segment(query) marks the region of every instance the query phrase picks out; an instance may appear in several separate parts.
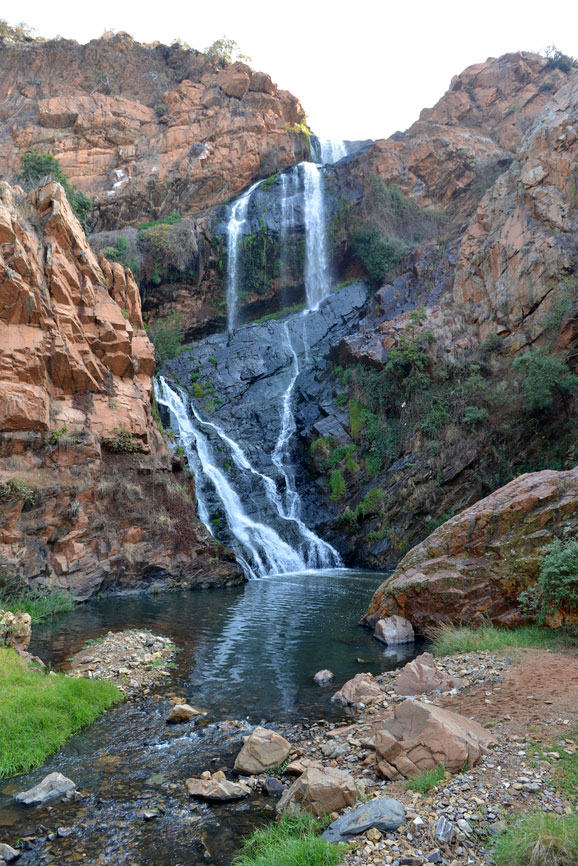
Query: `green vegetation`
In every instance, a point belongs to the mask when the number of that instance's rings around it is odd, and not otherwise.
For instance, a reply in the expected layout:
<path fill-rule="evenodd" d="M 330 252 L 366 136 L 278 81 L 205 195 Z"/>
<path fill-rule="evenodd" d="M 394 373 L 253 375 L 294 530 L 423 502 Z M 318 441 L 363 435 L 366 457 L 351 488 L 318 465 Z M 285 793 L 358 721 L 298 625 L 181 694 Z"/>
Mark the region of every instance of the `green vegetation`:
<path fill-rule="evenodd" d="M 443 781 L 445 769 L 443 765 L 438 765 L 434 768 L 424 772 L 408 780 L 405 784 L 405 789 L 415 791 L 424 795 L 432 788 Z"/>
<path fill-rule="evenodd" d="M 538 759 L 554 766 L 553 783 L 556 790 L 561 796 L 567 797 L 576 807 L 578 803 L 578 752 L 569 753 L 568 743 L 553 743 L 547 747 L 546 753 L 541 745 L 531 744 L 528 750 L 528 756 L 533 765 Z M 575 744 L 578 744 L 578 728 L 575 727 L 571 734 L 571 738 Z"/>
<path fill-rule="evenodd" d="M 285 307 L 273 313 L 266 314 L 259 318 L 254 320 L 254 323 L 260 324 L 270 320 L 274 320 L 302 312 L 305 307 L 305 302 Z"/>
<path fill-rule="evenodd" d="M 568 394 L 578 390 L 578 375 L 571 373 L 566 362 L 558 356 L 547 354 L 544 349 L 539 348 L 528 352 L 514 360 L 512 367 L 514 371 L 522 375 L 522 388 L 526 403 L 527 412 L 534 413 L 544 411 L 552 408 L 556 394 Z"/>
<path fill-rule="evenodd" d="M 33 151 L 29 151 L 21 157 L 21 170 L 17 178 L 22 183 L 26 189 L 32 189 L 47 175 L 51 176 L 53 180 L 61 184 L 67 196 L 70 206 L 85 232 L 88 232 L 87 223 L 93 208 L 93 203 L 91 199 L 76 187 L 70 184 L 60 165 L 59 161 L 52 155 Z"/>
<path fill-rule="evenodd" d="M 286 130 L 303 138 L 310 147 L 311 131 L 308 126 L 307 121 L 307 117 L 304 115 L 299 122 L 292 124 L 287 121 L 285 125 Z"/>
<path fill-rule="evenodd" d="M 209 57 L 218 59 L 224 66 L 228 66 L 237 61 L 251 62 L 251 57 L 241 53 L 239 45 L 236 41 L 225 36 L 216 40 L 202 52 Z"/>
<path fill-rule="evenodd" d="M 525 612 L 536 618 L 537 622 L 543 624 L 549 616 L 560 610 L 572 614 L 578 613 L 578 540 L 572 539 L 565 541 L 556 538 L 541 561 L 539 578 L 536 584 L 522 593 L 519 599 Z"/>
<path fill-rule="evenodd" d="M 173 225 L 181 221 L 182 215 L 176 212 L 168 216 L 159 218 L 159 219 L 146 222 L 139 224 L 138 229 L 140 232 L 148 229 L 157 227 L 163 225 Z"/>
<path fill-rule="evenodd" d="M 377 228 L 362 227 L 354 230 L 352 248 L 355 257 L 361 261 L 365 268 L 372 283 L 377 287 L 381 286 L 386 276 L 401 260 L 409 252 L 409 248 L 401 241 L 384 236 Z"/>
<path fill-rule="evenodd" d="M 507 829 L 498 836 L 493 848 L 493 861 L 496 866 L 574 866 L 578 861 L 578 815 L 574 813 L 563 816 L 552 813 L 537 812 L 523 815 L 511 821 Z"/>
<path fill-rule="evenodd" d="M 91 722 L 103 711 L 122 699 L 121 693 L 111 682 L 68 677 L 62 674 L 49 676 L 30 668 L 27 662 L 10 649 L 0 647 L 0 778 L 27 771 L 42 764 L 48 756 L 59 748 L 67 738 Z"/>
<path fill-rule="evenodd" d="M 36 490 L 28 484 L 21 480 L 16 478 L 12 478 L 5 482 L 0 482 L 0 501 L 9 502 L 13 501 L 24 500 L 24 506 L 32 506 L 36 501 Z"/>
<path fill-rule="evenodd" d="M 274 280 L 279 276 L 281 271 L 280 252 L 280 244 L 277 236 L 269 232 L 264 225 L 259 230 L 242 238 L 240 247 L 239 266 L 239 283 L 247 295 L 262 295 L 267 293 L 270 289 Z"/>
<path fill-rule="evenodd" d="M 2 577 L 0 573 L 0 609 L 8 610 L 14 613 L 26 613 L 30 615 L 32 622 L 36 623 L 46 618 L 62 612 L 68 612 L 74 608 L 74 601 L 67 593 L 57 590 L 47 593 L 42 593 L 29 589 L 19 590 L 13 585 L 2 588 Z"/>
<path fill-rule="evenodd" d="M 120 453 L 129 454 L 141 451 L 141 446 L 135 441 L 131 431 L 122 426 L 113 428 L 109 433 L 107 438 L 104 443 L 107 449 L 114 453 Z"/>
<path fill-rule="evenodd" d="M 138 233 L 138 246 L 142 256 L 142 263 L 140 269 L 140 276 L 145 285 L 159 285 L 162 281 L 173 282 L 185 279 L 193 281 L 198 277 L 199 267 L 199 249 L 195 225 L 190 219 L 182 218 L 180 214 L 174 214 L 168 217 L 139 225 Z"/>
<path fill-rule="evenodd" d="M 184 339 L 181 327 L 182 323 L 182 312 L 176 311 L 164 319 L 156 319 L 147 329 L 148 334 L 154 345 L 155 349 L 155 357 L 157 370 L 161 367 L 166 360 L 171 360 L 175 358 L 185 350 Z"/>
<path fill-rule="evenodd" d="M 445 656 L 462 653 L 486 650 L 500 652 L 504 650 L 527 648 L 535 648 L 552 649 L 578 646 L 578 635 L 568 631 L 549 629 L 538 625 L 524 626 L 509 630 L 497 627 L 490 624 L 485 624 L 479 627 L 443 625 L 436 629 L 433 642 L 434 652 L 437 656 Z"/>
<path fill-rule="evenodd" d="M 140 264 L 138 258 L 130 252 L 130 245 L 127 237 L 123 235 L 119 235 L 115 245 L 105 246 L 102 250 L 103 255 L 110 261 L 119 263 L 128 268 L 132 271 L 133 275 L 138 275 Z"/>
<path fill-rule="evenodd" d="M 548 59 L 547 68 L 557 68 L 564 72 L 568 73 L 578 68 L 578 59 L 562 53 L 555 45 L 551 45 L 546 48 L 545 53 Z"/>
<path fill-rule="evenodd" d="M 324 824 L 306 813 L 294 816 L 286 816 L 276 822 L 254 832 L 244 844 L 239 854 L 233 862 L 233 866 L 287 866 L 338 866 L 343 860 L 343 846 L 339 846 L 323 841 L 318 834 L 322 831 Z"/>
<path fill-rule="evenodd" d="M 329 498 L 333 501 L 338 501 L 344 497 L 346 490 L 346 482 L 340 469 L 335 469 L 331 472 L 330 479 L 330 487 L 331 493 Z"/>
<path fill-rule="evenodd" d="M 43 41 L 41 37 L 33 35 L 36 31 L 24 22 L 21 22 L 17 25 L 12 26 L 4 19 L 0 19 L 0 38 L 8 37 L 18 41 L 30 42 L 33 41 Z"/>

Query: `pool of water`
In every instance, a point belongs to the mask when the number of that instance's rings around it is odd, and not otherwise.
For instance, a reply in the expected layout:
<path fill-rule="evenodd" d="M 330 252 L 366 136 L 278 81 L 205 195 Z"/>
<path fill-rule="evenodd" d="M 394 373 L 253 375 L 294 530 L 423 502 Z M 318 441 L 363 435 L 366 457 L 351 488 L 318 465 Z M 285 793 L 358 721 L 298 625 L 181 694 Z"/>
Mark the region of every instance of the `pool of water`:
<path fill-rule="evenodd" d="M 293 725 L 322 718 L 340 719 L 345 711 L 329 702 L 334 691 L 359 671 L 379 672 L 399 665 L 415 654 L 413 647 L 392 653 L 357 624 L 384 574 L 344 570 L 288 574 L 250 582 L 241 587 L 195 592 L 114 598 L 91 602 L 35 628 L 31 650 L 56 668 L 66 668 L 67 660 L 89 639 L 129 627 L 145 627 L 171 638 L 181 648 L 173 675 L 159 693 L 176 692 L 210 711 L 201 722 L 176 729 L 165 726 L 168 702 L 147 697 L 115 708 L 71 740 L 39 770 L 0 784 L 0 836 L 7 841 L 34 836 L 18 863 L 51 866 L 78 862 L 140 866 L 192 866 L 210 863 L 222 866 L 229 863 L 244 833 L 271 814 L 275 802 L 259 795 L 229 806 L 209 806 L 187 799 L 182 783 L 188 776 L 219 768 L 230 771 L 247 729 L 222 730 L 222 720 L 237 719 L 247 724 Z M 86 797 L 47 809 L 16 807 L 10 794 L 32 785 L 54 770 L 71 777 Z M 336 678 L 328 688 L 315 686 L 311 678 L 320 668 L 331 668 Z M 74 828 L 70 836 L 49 841 L 48 836 L 62 826 Z M 159 816 L 151 822 L 143 821 L 142 810 L 155 807 Z"/>

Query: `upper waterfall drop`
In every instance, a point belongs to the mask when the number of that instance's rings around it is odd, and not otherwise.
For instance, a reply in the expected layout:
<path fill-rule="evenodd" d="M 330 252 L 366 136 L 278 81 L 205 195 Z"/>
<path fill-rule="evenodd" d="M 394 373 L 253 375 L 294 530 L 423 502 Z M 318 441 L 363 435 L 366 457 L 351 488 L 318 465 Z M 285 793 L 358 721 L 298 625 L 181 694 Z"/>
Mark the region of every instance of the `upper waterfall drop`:
<path fill-rule="evenodd" d="M 262 182 L 258 181 L 232 203 L 226 230 L 227 240 L 227 257 L 228 263 L 227 286 L 227 328 L 230 333 L 235 328 L 238 302 L 238 282 L 239 246 L 242 233 L 247 217 L 247 213 L 252 193 Z"/>
<path fill-rule="evenodd" d="M 315 163 L 305 162 L 299 165 L 303 174 L 304 188 L 305 239 L 306 250 L 305 267 L 305 285 L 307 304 L 307 308 L 311 310 L 317 309 L 322 300 L 329 294 L 331 287 L 330 271 L 327 252 L 325 206 L 323 190 L 323 177 L 321 167 Z"/>

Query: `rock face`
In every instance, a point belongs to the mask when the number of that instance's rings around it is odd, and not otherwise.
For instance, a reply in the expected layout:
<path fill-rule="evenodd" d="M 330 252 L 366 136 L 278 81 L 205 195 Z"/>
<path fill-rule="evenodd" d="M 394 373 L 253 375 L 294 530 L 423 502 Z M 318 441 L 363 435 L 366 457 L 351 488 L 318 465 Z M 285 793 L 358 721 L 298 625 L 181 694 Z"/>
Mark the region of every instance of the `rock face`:
<path fill-rule="evenodd" d="M 380 619 L 376 624 L 374 632 L 374 637 L 387 645 L 398 645 L 414 642 L 415 636 L 413 628 L 410 622 L 406 618 L 395 615 L 384 619 Z"/>
<path fill-rule="evenodd" d="M 372 600 L 366 618 L 367 622 L 395 613 L 408 617 L 418 632 L 423 633 L 444 621 L 457 623 L 488 619 L 497 624 L 515 625 L 523 621 L 517 600 L 520 593 L 536 581 L 545 548 L 557 537 L 572 538 L 578 530 L 578 468 L 564 472 L 546 471 L 522 475 L 445 523 L 403 558 L 392 576 L 379 587 Z M 565 621 L 562 611 L 552 624 Z"/>
<path fill-rule="evenodd" d="M 322 770 L 311 768 L 305 771 L 291 786 L 283 795 L 277 806 L 277 811 L 281 814 L 293 814 L 303 811 L 309 811 L 318 817 L 324 814 L 339 811 L 347 806 L 354 805 L 357 799 L 357 791 L 353 777 L 344 771 L 332 768 L 326 768 Z"/>
<path fill-rule="evenodd" d="M 29 614 L 21 613 L 15 614 L 11 612 L 0 609 L 0 645 L 4 645 L 12 648 L 19 652 L 25 652 L 30 644 L 31 634 L 31 618 Z"/>
<path fill-rule="evenodd" d="M 372 800 L 332 822 L 322 835 L 324 840 L 336 843 L 345 842 L 353 836 L 363 833 L 372 827 L 383 833 L 394 831 L 405 822 L 405 808 L 402 803 L 390 798 L 381 797 Z"/>
<path fill-rule="evenodd" d="M 303 159 L 305 144 L 285 127 L 300 122 L 305 114 L 297 99 L 286 91 L 279 90 L 266 74 L 255 72 L 241 62 L 224 69 L 219 60 L 180 46 L 141 45 L 125 33 L 108 34 L 83 46 L 68 40 L 15 43 L 4 41 L 0 49 L 0 102 L 4 124 L 0 133 L 0 154 L 5 167 L 15 173 L 20 170 L 19 158 L 30 149 L 49 153 L 58 158 L 69 179 L 96 200 L 99 228 L 114 228 L 178 211 L 198 213 L 231 197 L 256 180 Z M 9 120 L 18 116 L 16 125 Z"/>
<path fill-rule="evenodd" d="M 398 695 L 409 696 L 424 694 L 436 690 L 445 691 L 462 686 L 462 679 L 452 677 L 445 672 L 437 670 L 432 653 L 423 653 L 412 661 L 406 664 L 395 681 L 394 690 Z"/>
<path fill-rule="evenodd" d="M 379 760 L 378 769 L 384 778 L 392 780 L 401 777 L 410 777 L 440 765 L 453 772 L 459 771 L 466 764 L 471 767 L 478 763 L 481 757 L 497 741 L 477 723 L 457 714 L 431 704 L 423 704 L 414 700 L 407 700 L 394 707 L 393 713 L 375 733 L 375 748 Z"/>
<path fill-rule="evenodd" d="M 359 673 L 352 679 L 346 682 L 339 691 L 335 693 L 331 699 L 332 702 L 346 706 L 357 706 L 360 704 L 368 705 L 382 698 L 384 694 L 379 685 L 371 673 Z"/>
<path fill-rule="evenodd" d="M 234 769 L 238 772 L 248 774 L 257 774 L 282 764 L 287 758 L 291 750 L 291 745 L 284 737 L 273 731 L 258 726 L 250 734 L 235 761 Z"/>
<path fill-rule="evenodd" d="M 40 805 L 54 799 L 73 794 L 76 789 L 76 784 L 71 780 L 60 773 L 55 772 L 48 775 L 36 786 L 28 790 L 15 795 L 15 800 L 26 805 Z"/>
<path fill-rule="evenodd" d="M 172 474 L 170 458 L 152 416 L 153 348 L 143 328 L 139 293 L 130 272 L 94 256 L 59 184 L 46 182 L 26 198 L 6 184 L 0 185 L 0 430 L 0 550 L 9 579 L 68 591 L 80 598 L 97 591 L 145 584 L 168 575 L 203 584 L 241 580 L 241 571 L 230 562 L 209 562 L 215 555 L 214 545 L 194 514 L 194 486 L 190 479 Z"/>

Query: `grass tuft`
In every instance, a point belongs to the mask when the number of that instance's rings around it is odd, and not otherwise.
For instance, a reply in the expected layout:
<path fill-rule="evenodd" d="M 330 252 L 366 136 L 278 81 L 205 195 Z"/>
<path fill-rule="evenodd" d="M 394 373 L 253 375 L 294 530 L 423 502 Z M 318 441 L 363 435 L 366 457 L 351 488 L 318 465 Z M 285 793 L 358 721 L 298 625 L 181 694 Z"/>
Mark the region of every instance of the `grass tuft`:
<path fill-rule="evenodd" d="M 443 781 L 445 769 L 443 765 L 437 765 L 436 767 L 411 778 L 405 784 L 405 789 L 414 791 L 424 795 L 432 788 Z"/>
<path fill-rule="evenodd" d="M 26 613 L 30 614 L 32 622 L 36 623 L 58 613 L 71 611 L 75 605 L 73 599 L 66 593 L 58 590 L 45 594 L 36 593 L 32 590 L 25 590 L 18 594 L 0 594 L 0 609 L 8 610 L 14 613 Z"/>
<path fill-rule="evenodd" d="M 493 853 L 496 866 L 575 866 L 578 861 L 578 817 L 575 813 L 565 816 L 540 812 L 526 815 L 512 823 L 496 840 Z"/>
<path fill-rule="evenodd" d="M 91 722 L 103 711 L 122 699 L 121 693 L 112 682 L 67 677 L 61 673 L 53 675 L 32 667 L 12 649 L 0 647 L 0 778 L 27 771 L 39 766 L 72 735 Z"/>
<path fill-rule="evenodd" d="M 233 862 L 233 866 L 287 866 L 337 866 L 342 862 L 343 848 L 322 840 L 318 835 L 325 825 L 307 813 L 293 816 L 285 816 L 273 824 L 268 825 L 254 832 L 244 844 L 239 854 Z"/>
<path fill-rule="evenodd" d="M 553 630 L 546 627 L 532 625 L 511 629 L 498 628 L 490 624 L 485 624 L 479 627 L 442 625 L 433 634 L 433 643 L 434 651 L 437 657 L 483 650 L 497 651 L 526 648 L 560 649 L 567 647 L 576 647 L 578 643 L 578 635 L 570 631 L 562 630 Z"/>

